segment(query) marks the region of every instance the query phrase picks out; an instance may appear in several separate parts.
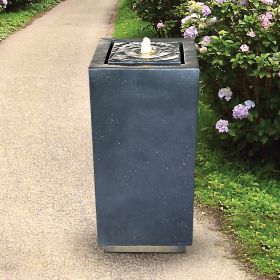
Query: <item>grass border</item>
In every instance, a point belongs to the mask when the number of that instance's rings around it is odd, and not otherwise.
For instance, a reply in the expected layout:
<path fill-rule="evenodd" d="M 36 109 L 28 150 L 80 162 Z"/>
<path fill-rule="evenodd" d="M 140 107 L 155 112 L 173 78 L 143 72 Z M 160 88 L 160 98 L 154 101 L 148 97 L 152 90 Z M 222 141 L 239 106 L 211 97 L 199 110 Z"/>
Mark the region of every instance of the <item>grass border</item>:
<path fill-rule="evenodd" d="M 140 20 L 134 12 L 129 9 L 128 4 L 128 0 L 119 0 L 119 3 L 116 17 L 115 28 L 113 36 L 116 38 L 135 38 L 152 37 L 156 37 L 156 34 L 152 27 L 146 22 Z"/>

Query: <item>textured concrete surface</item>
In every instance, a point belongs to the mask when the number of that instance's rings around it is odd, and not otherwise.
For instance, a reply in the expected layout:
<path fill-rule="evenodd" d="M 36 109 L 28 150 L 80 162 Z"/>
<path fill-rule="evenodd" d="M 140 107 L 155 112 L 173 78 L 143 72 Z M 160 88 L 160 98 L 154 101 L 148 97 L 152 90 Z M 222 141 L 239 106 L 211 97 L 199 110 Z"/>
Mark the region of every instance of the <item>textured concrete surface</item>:
<path fill-rule="evenodd" d="M 67 0 L 26 28 L 0 43 L 0 140 L 0 174 L 1 178 L 0 199 L 0 279 L 7 280 L 59 279 L 128 280 L 135 279 L 140 280 L 207 279 L 224 280 L 251 279 L 232 258 L 229 252 L 229 246 L 222 235 L 215 230 L 208 219 L 200 218 L 198 213 L 195 224 L 195 234 L 194 246 L 188 250 L 187 254 L 165 255 L 159 254 L 106 254 L 97 246 L 92 169 L 92 157 L 88 79 L 87 68 L 99 37 L 107 34 L 111 28 L 108 24 L 117 0 Z"/>

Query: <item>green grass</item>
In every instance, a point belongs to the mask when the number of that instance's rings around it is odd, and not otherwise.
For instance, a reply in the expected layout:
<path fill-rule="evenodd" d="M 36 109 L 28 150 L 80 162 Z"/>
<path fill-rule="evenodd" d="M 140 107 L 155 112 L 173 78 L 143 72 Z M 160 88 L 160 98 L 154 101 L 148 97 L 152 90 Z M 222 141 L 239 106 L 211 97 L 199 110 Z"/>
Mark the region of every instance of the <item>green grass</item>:
<path fill-rule="evenodd" d="M 117 17 L 117 21 L 115 27 L 114 37 L 117 38 L 142 38 L 146 36 L 149 37 L 155 37 L 155 31 L 150 27 L 148 23 L 144 22 L 143 22 L 137 17 L 135 13 L 131 11 L 129 7 L 127 5 L 128 0 L 120 0 Z"/>
<path fill-rule="evenodd" d="M 46 11 L 52 7 L 62 1 L 60 0 L 42 0 L 42 2 L 27 5 L 19 10 L 11 12 L 0 12 L 0 41 L 7 38 L 10 34 L 20 29 L 25 26 L 30 22 L 38 15 Z"/>
<path fill-rule="evenodd" d="M 269 165 L 265 166 L 253 165 L 248 161 L 242 161 L 237 159 L 228 153 L 218 147 L 219 142 L 213 140 L 214 126 L 216 119 L 215 114 L 207 104 L 201 92 L 199 107 L 199 112 L 197 146 L 196 179 L 196 201 L 199 205 L 207 207 L 219 212 L 224 220 L 223 227 L 226 231 L 234 236 L 239 248 L 237 253 L 239 258 L 244 260 L 251 265 L 252 269 L 264 275 L 275 277 L 280 274 L 280 183 L 279 179 L 271 170 Z M 147 32 L 144 31 L 148 24 L 140 21 L 134 13 L 127 6 L 127 0 L 121 0 L 116 25 L 115 37 L 128 37 L 128 38 L 149 36 L 153 37 L 155 35 L 151 28 L 147 28 Z"/>

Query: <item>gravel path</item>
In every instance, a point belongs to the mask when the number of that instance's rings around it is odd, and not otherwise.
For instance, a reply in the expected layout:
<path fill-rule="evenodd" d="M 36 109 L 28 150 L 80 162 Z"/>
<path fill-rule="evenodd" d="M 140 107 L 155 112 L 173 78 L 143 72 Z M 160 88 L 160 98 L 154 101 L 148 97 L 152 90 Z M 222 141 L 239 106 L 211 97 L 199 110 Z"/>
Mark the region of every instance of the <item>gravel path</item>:
<path fill-rule="evenodd" d="M 106 254 L 97 246 L 92 171 L 92 155 L 88 79 L 87 69 L 99 37 L 108 35 L 113 28 L 109 23 L 117 3 L 117 0 L 67 0 L 21 31 L 0 43 L 0 68 L 1 72 L 0 89 L 0 174 L 1 178 L 0 199 L 0 280 L 38 280 L 42 279 L 97 280 L 201 280 L 225 280 L 252 279 L 231 256 L 228 243 L 222 234 L 217 231 L 210 220 L 197 212 L 196 216 L 194 245 L 184 254 Z"/>

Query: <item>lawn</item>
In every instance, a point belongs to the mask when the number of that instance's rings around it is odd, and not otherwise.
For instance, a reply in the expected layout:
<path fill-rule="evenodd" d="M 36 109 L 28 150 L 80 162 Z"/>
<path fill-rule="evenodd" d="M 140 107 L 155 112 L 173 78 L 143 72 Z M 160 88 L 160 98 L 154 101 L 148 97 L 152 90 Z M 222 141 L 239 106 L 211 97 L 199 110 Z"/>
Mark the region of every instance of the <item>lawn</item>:
<path fill-rule="evenodd" d="M 0 12 L 0 41 L 6 38 L 12 33 L 27 25 L 30 22 L 38 15 L 48 10 L 60 2 L 62 1 L 60 0 L 43 0 L 40 2 L 36 3 L 27 5 L 16 11 L 10 12 Z"/>
<path fill-rule="evenodd" d="M 197 146 L 196 177 L 196 203 L 201 206 L 212 210 L 219 213 L 222 219 L 222 230 L 224 230 L 233 237 L 238 246 L 237 257 L 251 266 L 253 270 L 262 275 L 271 276 L 271 278 L 280 277 L 280 180 L 278 171 L 273 169 L 273 165 L 267 163 L 264 165 L 253 163 L 249 160 L 245 159 L 239 160 L 233 152 L 229 153 L 219 147 L 219 142 L 212 136 L 215 134 L 214 125 L 217 119 L 215 114 L 207 103 L 202 91 L 200 95 Z M 155 33 L 151 27 L 146 23 L 141 21 L 127 6 L 127 0 L 121 0 L 119 8 L 114 36 L 117 38 L 154 37 Z"/>

